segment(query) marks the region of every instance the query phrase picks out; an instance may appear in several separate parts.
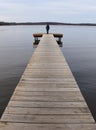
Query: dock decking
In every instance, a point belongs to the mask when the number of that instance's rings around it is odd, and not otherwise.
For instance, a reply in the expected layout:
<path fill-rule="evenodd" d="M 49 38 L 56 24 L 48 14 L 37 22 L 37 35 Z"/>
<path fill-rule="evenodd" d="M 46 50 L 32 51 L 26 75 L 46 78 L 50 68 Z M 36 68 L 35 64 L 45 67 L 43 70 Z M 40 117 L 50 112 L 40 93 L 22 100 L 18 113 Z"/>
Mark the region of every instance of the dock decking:
<path fill-rule="evenodd" d="M 0 130 L 96 130 L 96 127 L 95 122 L 85 101 L 73 76 L 71 71 L 58 45 L 52 34 L 44 34 L 41 40 L 25 70 L 12 96 L 7 107 L 6 107 L 5 111 L 2 116 L 0 124 Z"/>

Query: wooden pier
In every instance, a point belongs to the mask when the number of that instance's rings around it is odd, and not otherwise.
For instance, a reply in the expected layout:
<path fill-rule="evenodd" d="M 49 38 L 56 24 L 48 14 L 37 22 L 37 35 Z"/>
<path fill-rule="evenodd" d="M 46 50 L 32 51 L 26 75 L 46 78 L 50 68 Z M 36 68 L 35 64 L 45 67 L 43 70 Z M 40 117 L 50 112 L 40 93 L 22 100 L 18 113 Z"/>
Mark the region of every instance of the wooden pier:
<path fill-rule="evenodd" d="M 0 130 L 96 130 L 96 126 L 95 122 L 85 101 L 75 80 L 69 67 L 57 43 L 52 34 L 44 34 L 40 42 L 28 64 L 15 90 L 10 100 L 8 105 L 5 110 L 2 116 L 0 124 Z"/>

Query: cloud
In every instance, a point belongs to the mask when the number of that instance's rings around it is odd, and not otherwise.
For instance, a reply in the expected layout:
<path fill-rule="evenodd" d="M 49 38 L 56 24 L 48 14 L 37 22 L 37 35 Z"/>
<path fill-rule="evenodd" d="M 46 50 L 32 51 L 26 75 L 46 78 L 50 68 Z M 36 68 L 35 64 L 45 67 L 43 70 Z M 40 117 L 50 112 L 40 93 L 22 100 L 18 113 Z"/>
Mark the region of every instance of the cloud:
<path fill-rule="evenodd" d="M 13 20 L 18 21 L 53 21 L 59 21 L 63 22 L 67 21 L 71 22 L 70 21 L 76 22 L 77 21 L 82 21 L 82 20 L 86 22 L 86 16 L 88 16 L 87 20 L 88 22 L 88 19 L 92 19 L 96 22 L 94 18 L 96 16 L 95 11 L 96 13 L 96 1 L 92 0 L 0 0 L 0 15 L 2 19 L 2 20 L 13 21 Z M 84 18 L 85 16 L 85 20 Z"/>

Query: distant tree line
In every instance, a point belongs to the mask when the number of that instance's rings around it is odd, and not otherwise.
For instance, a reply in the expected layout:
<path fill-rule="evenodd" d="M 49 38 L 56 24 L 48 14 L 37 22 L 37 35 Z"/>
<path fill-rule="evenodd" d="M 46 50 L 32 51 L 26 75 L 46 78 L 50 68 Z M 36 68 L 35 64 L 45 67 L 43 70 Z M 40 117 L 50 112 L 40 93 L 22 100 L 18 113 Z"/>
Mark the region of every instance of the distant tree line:
<path fill-rule="evenodd" d="M 0 22 L 0 26 L 4 26 L 17 25 L 47 25 L 45 24 L 54 25 L 70 25 L 83 26 L 96 26 L 95 22 L 94 24 L 92 23 L 67 23 L 53 22 L 33 22 L 35 23 L 31 22 L 27 22 L 23 23 L 22 21 L 22 23 L 10 22 Z"/>
<path fill-rule="evenodd" d="M 16 25 L 16 23 L 14 22 L 8 23 L 10 22 L 0 22 L 0 24 L 1 26 L 6 25 Z"/>

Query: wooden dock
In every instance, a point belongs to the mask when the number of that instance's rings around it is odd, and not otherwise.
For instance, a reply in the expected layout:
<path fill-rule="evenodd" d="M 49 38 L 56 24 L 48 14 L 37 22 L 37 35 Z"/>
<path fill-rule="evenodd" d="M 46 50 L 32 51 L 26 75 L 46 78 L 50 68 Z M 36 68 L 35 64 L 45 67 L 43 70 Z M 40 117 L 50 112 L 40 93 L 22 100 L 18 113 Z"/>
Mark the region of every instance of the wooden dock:
<path fill-rule="evenodd" d="M 42 38 L 32 57 L 25 70 L 12 96 L 7 107 L 6 107 L 5 111 L 2 116 L 0 124 L 0 130 L 96 130 L 96 126 L 95 122 L 85 101 L 75 80 L 69 67 L 57 43 L 52 34 L 45 34 Z"/>

